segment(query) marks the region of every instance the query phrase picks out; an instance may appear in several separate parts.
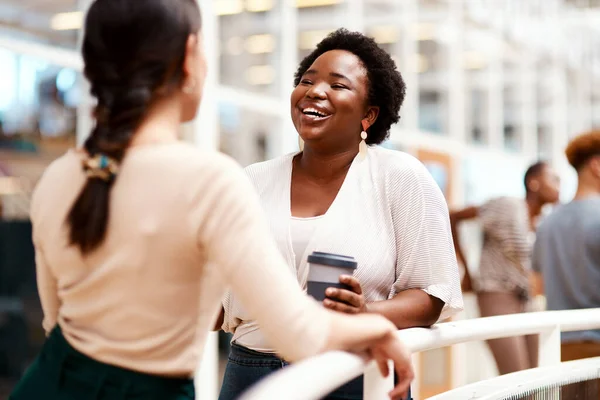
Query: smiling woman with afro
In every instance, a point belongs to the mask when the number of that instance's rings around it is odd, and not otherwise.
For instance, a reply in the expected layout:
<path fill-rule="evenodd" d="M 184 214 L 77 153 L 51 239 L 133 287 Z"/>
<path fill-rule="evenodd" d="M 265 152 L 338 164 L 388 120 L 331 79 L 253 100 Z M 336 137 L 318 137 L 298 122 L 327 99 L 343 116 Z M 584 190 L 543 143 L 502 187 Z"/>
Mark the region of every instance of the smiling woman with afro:
<path fill-rule="evenodd" d="M 360 33 L 339 29 L 323 39 L 312 53 L 302 60 L 295 75 L 290 102 L 291 118 L 304 147 L 302 151 L 248 167 L 247 173 L 258 192 L 276 242 L 294 277 L 328 309 L 350 314 L 373 313 L 385 316 L 399 329 L 430 326 L 438 320 L 447 318 L 462 309 L 459 275 L 453 247 L 447 206 L 442 193 L 424 166 L 410 155 L 376 146 L 388 138 L 391 126 L 399 121 L 399 112 L 405 96 L 406 86 L 390 55 L 372 39 Z M 235 299 L 229 296 L 224 301 L 224 329 L 234 334 L 230 360 L 227 366 L 220 400 L 233 399 L 254 382 L 287 364 L 273 352 L 253 318 L 246 314 Z M 362 399 L 362 377 L 342 386 L 326 399 Z M 329 277 L 318 275 L 315 264 L 338 268 L 339 273 Z M 257 287 L 257 291 L 269 289 Z"/>

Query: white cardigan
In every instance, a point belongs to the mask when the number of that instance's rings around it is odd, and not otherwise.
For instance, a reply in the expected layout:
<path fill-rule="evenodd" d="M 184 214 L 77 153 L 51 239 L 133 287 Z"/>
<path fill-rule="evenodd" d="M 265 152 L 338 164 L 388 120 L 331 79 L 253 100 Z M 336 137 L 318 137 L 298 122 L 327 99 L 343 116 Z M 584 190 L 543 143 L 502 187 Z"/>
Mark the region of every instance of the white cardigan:
<path fill-rule="evenodd" d="M 291 209 L 290 204 L 291 178 L 293 154 L 249 166 L 246 171 L 258 193 L 272 232 L 280 250 L 302 287 L 306 288 L 308 272 L 307 257 L 312 251 L 322 251 L 354 256 L 359 263 L 354 275 L 360 280 L 367 303 L 389 299 L 404 290 L 418 288 L 445 302 L 440 320 L 446 319 L 463 308 L 459 274 L 452 238 L 447 204 L 438 186 L 424 166 L 416 159 L 408 154 L 379 147 L 369 147 L 368 156 L 363 160 L 355 159 L 337 196 L 317 228 L 303 255 L 294 254 L 290 232 Z M 258 325 L 233 296 L 229 295 L 224 300 L 225 316 L 223 330 L 234 333 L 233 341 L 255 350 L 269 352 L 271 348 L 258 330 Z M 296 257 L 302 257 L 300 267 L 296 269 Z M 257 287 L 256 291 L 269 290 L 269 287 Z"/>

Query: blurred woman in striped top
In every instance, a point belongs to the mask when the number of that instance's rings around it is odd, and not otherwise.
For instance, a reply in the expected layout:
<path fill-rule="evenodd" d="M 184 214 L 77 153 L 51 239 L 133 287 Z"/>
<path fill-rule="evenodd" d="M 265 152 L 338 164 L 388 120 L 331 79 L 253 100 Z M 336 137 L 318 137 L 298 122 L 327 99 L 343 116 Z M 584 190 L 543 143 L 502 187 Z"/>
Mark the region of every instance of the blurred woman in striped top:
<path fill-rule="evenodd" d="M 531 258 L 535 237 L 535 231 L 545 205 L 559 201 L 559 177 L 551 166 L 545 162 L 538 162 L 527 169 L 524 180 L 526 191 L 526 199 L 507 197 L 495 198 L 478 207 L 471 207 L 451 213 L 452 230 L 458 259 L 463 265 L 465 269 L 462 285 L 463 292 L 476 291 L 481 317 L 518 313 L 526 311 L 531 295 Z M 524 337 L 515 337 L 490 340 L 488 344 L 493 354 L 500 374 L 510 373 L 537 366 L 537 336 L 531 335 Z M 473 283 L 466 261 L 458 232 L 458 224 L 463 221 L 476 218 L 481 221 L 484 234 L 478 279 Z"/>

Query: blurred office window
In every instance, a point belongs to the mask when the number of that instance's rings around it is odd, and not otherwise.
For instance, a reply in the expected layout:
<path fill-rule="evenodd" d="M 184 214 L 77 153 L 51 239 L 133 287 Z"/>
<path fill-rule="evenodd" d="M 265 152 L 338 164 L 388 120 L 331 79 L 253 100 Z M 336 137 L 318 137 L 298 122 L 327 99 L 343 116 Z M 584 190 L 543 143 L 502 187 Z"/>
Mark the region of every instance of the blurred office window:
<path fill-rule="evenodd" d="M 538 157 L 541 159 L 551 159 L 552 155 L 552 140 L 551 131 L 549 127 L 545 125 L 539 125 L 537 130 L 538 152 Z"/>
<path fill-rule="evenodd" d="M 538 80 L 536 90 L 536 112 L 537 116 L 538 132 L 540 131 L 541 127 L 545 127 L 541 130 L 549 129 L 553 123 L 553 117 L 554 111 L 553 107 L 555 95 L 553 92 L 552 77 L 547 72 L 545 68 L 538 63 Z M 538 146 L 542 147 L 545 145 L 539 142 Z"/>
<path fill-rule="evenodd" d="M 506 86 L 503 91 L 503 136 L 504 146 L 506 150 L 515 152 L 520 151 L 522 147 L 522 143 L 520 135 L 519 107 L 520 103 L 519 97 L 519 93 L 516 87 L 512 86 Z"/>
<path fill-rule="evenodd" d="M 0 36 L 12 37 L 40 43 L 44 43 L 60 47 L 73 49 L 77 48 L 78 30 L 82 25 L 84 16 L 82 12 L 78 11 L 78 1 L 74 0 L 46 1 L 36 0 L 4 0 L 0 5 Z"/>
<path fill-rule="evenodd" d="M 448 88 L 447 49 L 443 43 L 437 40 L 438 31 L 434 24 L 428 21 L 424 21 L 417 24 L 418 55 L 415 61 L 415 69 L 419 75 L 419 128 L 425 131 L 438 134 L 447 134 L 448 99 L 447 92 Z"/>
<path fill-rule="evenodd" d="M 370 18 L 375 20 L 380 19 L 384 19 L 388 18 L 396 12 L 397 12 L 398 7 L 401 7 L 401 2 L 394 0 L 364 0 L 363 4 L 365 17 Z"/>
<path fill-rule="evenodd" d="M 592 126 L 596 129 L 600 129 L 600 77 L 595 82 L 594 91 L 592 94 L 592 105 L 591 110 L 592 114 L 591 119 L 592 117 Z"/>
<path fill-rule="evenodd" d="M 487 102 L 487 96 L 484 90 L 475 88 L 473 88 L 468 92 L 467 111 L 467 119 L 469 128 L 469 137 L 471 142 L 481 145 L 487 143 L 487 109 L 488 111 Z"/>
<path fill-rule="evenodd" d="M 299 62 L 306 57 L 316 48 L 317 44 L 325 38 L 325 37 L 336 29 L 328 23 L 318 26 L 312 25 L 310 29 L 299 28 L 298 37 L 298 62 Z M 292 75 L 289 79 L 291 85 L 293 81 Z"/>
<path fill-rule="evenodd" d="M 243 167 L 254 163 L 263 161 L 269 158 L 270 146 L 273 146 L 281 134 L 280 130 L 282 125 L 279 117 L 258 112 L 240 107 L 231 103 L 221 102 L 219 106 L 220 150 L 237 160 Z"/>
<path fill-rule="evenodd" d="M 222 6 L 216 7 L 216 12 L 220 15 L 219 28 L 221 54 L 220 59 L 220 82 L 225 85 L 257 93 L 277 95 L 278 56 L 280 52 L 278 17 L 273 1 L 260 1 L 237 2 L 230 1 L 229 3 L 221 2 L 216 4 L 232 4 L 229 8 Z"/>
<path fill-rule="evenodd" d="M 0 191 L 0 198 L 3 204 L 3 219 L 28 219 L 30 190 L 38 180 L 46 166 L 53 160 L 63 154 L 65 150 L 74 144 L 77 112 L 76 108 L 80 100 L 79 85 L 80 75 L 72 70 L 49 64 L 33 57 L 0 52 L 0 58 L 13 61 L 6 63 L 0 62 L 0 67 L 3 78 L 0 82 L 2 97 L 2 106 L 0 110 L 0 151 L 4 174 L 18 184 L 4 185 Z"/>

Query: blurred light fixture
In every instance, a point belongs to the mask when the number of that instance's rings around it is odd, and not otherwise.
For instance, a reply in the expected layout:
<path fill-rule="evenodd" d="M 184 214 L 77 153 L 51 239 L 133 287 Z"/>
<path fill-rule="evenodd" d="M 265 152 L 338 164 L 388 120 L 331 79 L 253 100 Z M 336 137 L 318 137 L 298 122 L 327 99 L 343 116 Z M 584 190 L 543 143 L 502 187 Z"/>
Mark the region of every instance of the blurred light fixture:
<path fill-rule="evenodd" d="M 230 15 L 238 14 L 244 12 L 244 5 L 243 0 L 215 0 L 213 7 L 214 7 L 214 13 L 219 16 Z"/>
<path fill-rule="evenodd" d="M 270 34 L 260 34 L 258 35 L 253 35 L 246 38 L 245 44 L 245 48 L 248 53 L 253 54 L 261 54 L 270 53 L 274 51 L 275 45 L 275 37 Z"/>
<path fill-rule="evenodd" d="M 77 78 L 77 74 L 74 70 L 67 68 L 63 68 L 58 74 L 56 78 L 56 85 L 60 92 L 66 92 L 72 88 L 76 82 Z"/>
<path fill-rule="evenodd" d="M 398 39 L 398 29 L 394 26 L 378 26 L 370 29 L 370 35 L 377 43 L 382 44 L 386 44 L 395 43 Z"/>
<path fill-rule="evenodd" d="M 74 12 L 68 12 L 55 14 L 50 21 L 50 25 L 51 29 L 56 30 L 76 30 L 81 28 L 83 24 L 83 12 L 79 11 Z"/>
<path fill-rule="evenodd" d="M 246 0 L 246 10 L 250 12 L 265 12 L 271 10 L 273 7 L 273 0 Z"/>
<path fill-rule="evenodd" d="M 340 4 L 343 0 L 296 0 L 297 9 L 298 8 L 304 8 L 315 7 L 328 6 Z"/>
<path fill-rule="evenodd" d="M 302 50 L 313 50 L 320 41 L 334 30 L 314 30 L 312 31 L 308 31 L 300 32 L 298 39 L 299 47 Z"/>
<path fill-rule="evenodd" d="M 487 67 L 487 60 L 484 54 L 476 51 L 466 51 L 463 55 L 464 61 L 464 65 L 465 69 L 472 70 L 482 69 Z"/>
<path fill-rule="evenodd" d="M 270 65 L 258 65 L 249 67 L 246 71 L 246 81 L 251 85 L 269 85 L 274 81 L 275 77 L 275 69 Z"/>
<path fill-rule="evenodd" d="M 410 64 L 412 72 L 417 73 L 422 73 L 426 72 L 429 68 L 429 61 L 424 55 L 420 54 L 413 54 L 410 60 Z"/>
<path fill-rule="evenodd" d="M 225 45 L 226 50 L 229 55 L 240 55 L 243 53 L 244 49 L 244 42 L 242 38 L 238 36 L 234 36 L 227 40 L 226 47 Z"/>
<path fill-rule="evenodd" d="M 416 23 L 410 26 L 410 30 L 413 36 L 419 41 L 434 40 L 436 37 L 437 29 L 436 25 L 432 23 L 420 22 L 421 23 Z"/>

